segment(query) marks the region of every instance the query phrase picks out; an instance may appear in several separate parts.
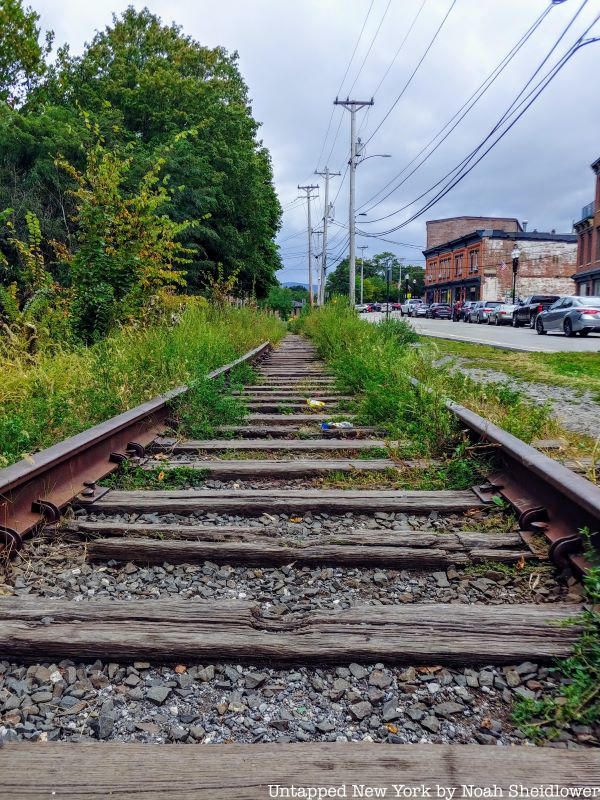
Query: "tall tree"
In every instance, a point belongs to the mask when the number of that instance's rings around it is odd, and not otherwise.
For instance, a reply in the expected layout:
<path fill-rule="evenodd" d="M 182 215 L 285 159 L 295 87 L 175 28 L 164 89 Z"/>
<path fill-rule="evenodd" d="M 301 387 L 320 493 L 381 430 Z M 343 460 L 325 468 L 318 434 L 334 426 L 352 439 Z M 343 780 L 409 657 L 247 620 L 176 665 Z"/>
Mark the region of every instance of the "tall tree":
<path fill-rule="evenodd" d="M 171 149 L 165 167 L 173 194 L 168 211 L 175 221 L 195 220 L 184 243 L 196 253 L 188 269 L 188 284 L 194 289 L 206 283 L 206 273 L 215 275 L 219 262 L 227 275 L 237 270 L 242 290 L 264 296 L 273 283 L 275 270 L 281 265 L 273 239 L 280 225 L 281 210 L 274 191 L 271 164 L 268 152 L 257 139 L 258 125 L 252 116 L 247 89 L 237 66 L 237 53 L 229 54 L 222 48 L 205 48 L 174 25 L 165 25 L 145 8 L 139 12 L 130 7 L 105 30 L 97 34 L 79 58 L 64 53 L 39 96 L 47 103 L 83 108 L 95 118 L 105 119 L 108 107 L 121 119 L 120 140 L 136 144 L 132 174 L 143 173 L 154 160 L 156 152 L 181 131 L 194 130 L 195 134 Z M 114 121 L 106 120 L 114 130 Z"/>
<path fill-rule="evenodd" d="M 46 33 L 44 44 L 40 43 L 39 15 L 29 7 L 25 8 L 21 0 L 1 0 L 0 5 L 0 101 L 7 102 L 11 105 L 18 105 L 43 75 L 46 68 L 45 59 L 52 47 L 53 33 Z"/>

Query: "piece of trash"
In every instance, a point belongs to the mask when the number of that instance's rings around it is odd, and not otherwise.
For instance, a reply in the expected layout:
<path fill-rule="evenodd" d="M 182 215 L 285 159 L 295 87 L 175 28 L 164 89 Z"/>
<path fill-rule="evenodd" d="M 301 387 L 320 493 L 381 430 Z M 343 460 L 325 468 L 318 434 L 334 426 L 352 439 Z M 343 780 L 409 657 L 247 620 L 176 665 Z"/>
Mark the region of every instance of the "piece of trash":
<path fill-rule="evenodd" d="M 348 421 L 341 421 L 337 422 L 333 422 L 328 424 L 333 428 L 340 429 L 353 429 L 354 427 L 352 423 Z"/>
<path fill-rule="evenodd" d="M 321 408 L 325 407 L 325 402 L 315 399 L 310 398 L 306 400 L 306 404 L 311 408 Z"/>
<path fill-rule="evenodd" d="M 292 523 L 300 523 L 304 520 L 300 517 L 290 517 L 289 521 Z"/>

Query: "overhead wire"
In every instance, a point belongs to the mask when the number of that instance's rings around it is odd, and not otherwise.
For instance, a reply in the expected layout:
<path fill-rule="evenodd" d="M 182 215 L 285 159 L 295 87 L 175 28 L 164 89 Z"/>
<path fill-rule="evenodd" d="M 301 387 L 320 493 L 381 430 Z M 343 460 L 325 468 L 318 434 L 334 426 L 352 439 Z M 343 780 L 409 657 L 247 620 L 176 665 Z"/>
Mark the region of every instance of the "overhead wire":
<path fill-rule="evenodd" d="M 372 9 L 374 4 L 375 0 L 371 0 L 367 13 L 365 17 L 351 56 L 349 60 L 341 82 L 338 89 L 338 95 L 340 93 L 349 71 L 360 42 Z M 337 107 L 333 106 L 328 123 L 325 136 L 323 140 L 315 171 L 318 171 L 329 133 L 335 112 Z M 338 136 L 343 114 L 340 114 L 340 121 L 332 147 L 332 151 Z M 332 154 L 330 153 L 327 163 Z"/>
<path fill-rule="evenodd" d="M 445 24 L 456 4 L 457 0 L 452 0 L 451 4 L 418 62 L 398 95 L 388 110 L 365 143 L 365 145 L 370 142 L 386 121 L 404 94 L 419 70 L 423 62 L 433 46 L 438 36 Z"/>
<path fill-rule="evenodd" d="M 352 84 L 348 90 L 348 94 L 350 94 L 354 88 L 361 74 L 367 60 L 369 56 L 390 8 L 392 0 L 388 0 L 388 2 L 385 9 L 378 26 L 372 38 L 369 46 L 356 76 Z"/>
<path fill-rule="evenodd" d="M 584 40 L 587 34 L 600 18 L 600 13 L 571 47 L 523 98 L 524 92 L 554 51 L 588 1 L 584 1 L 542 62 L 486 137 L 457 165 L 434 184 L 416 198 L 390 214 L 380 218 L 384 219 L 396 215 L 427 195 L 445 181 L 449 182 L 418 212 L 400 224 L 380 233 L 388 234 L 410 223 L 437 202 L 469 174 L 472 170 L 514 126 L 577 51 L 584 46 L 598 40 L 596 39 Z M 469 164 L 490 139 L 512 116 L 514 118 L 475 162 L 469 166 Z M 523 109 L 517 114 L 519 108 Z M 374 222 L 379 220 L 369 220 Z"/>
<path fill-rule="evenodd" d="M 407 32 L 402 40 L 384 74 L 383 75 L 374 91 L 372 96 L 375 97 L 393 66 L 402 50 L 404 45 L 411 33 L 422 11 L 428 0 L 422 0 L 421 4 L 408 29 Z"/>
<path fill-rule="evenodd" d="M 555 5 L 552 1 L 499 63 L 456 112 L 417 154 L 392 178 L 377 192 L 358 207 L 363 208 L 373 201 L 393 183 L 404 174 L 409 167 L 440 137 L 442 137 L 430 151 L 405 178 L 396 185 L 373 205 L 368 207 L 368 211 L 372 210 L 394 193 L 401 186 L 430 158 L 463 120 L 489 89 L 535 32 Z"/>

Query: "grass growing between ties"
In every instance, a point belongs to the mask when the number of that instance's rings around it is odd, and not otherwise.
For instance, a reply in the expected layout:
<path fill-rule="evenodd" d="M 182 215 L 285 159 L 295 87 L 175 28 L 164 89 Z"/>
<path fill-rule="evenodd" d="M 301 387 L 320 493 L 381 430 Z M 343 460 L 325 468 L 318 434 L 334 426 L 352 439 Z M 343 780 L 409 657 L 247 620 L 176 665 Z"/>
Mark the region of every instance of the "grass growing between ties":
<path fill-rule="evenodd" d="M 81 346 L 48 354 L 0 360 L 0 466 L 5 466 L 181 384 L 192 385 L 192 390 L 176 409 L 186 432 L 207 430 L 213 425 L 236 421 L 243 412 L 242 403 L 220 393 L 220 387 L 204 379 L 209 371 L 229 362 L 266 340 L 279 341 L 285 329 L 277 318 L 245 308 L 214 308 L 190 302 L 182 313 L 173 320 L 168 314 L 148 326 L 137 324 L 122 328 L 98 343 L 88 347 Z"/>
<path fill-rule="evenodd" d="M 436 347 L 419 344 L 417 335 L 411 327 L 401 320 L 392 320 L 375 325 L 365 322 L 343 302 L 337 301 L 301 318 L 294 324 L 313 339 L 320 354 L 328 363 L 336 377 L 338 386 L 343 392 L 357 395 L 355 423 L 386 428 L 390 438 L 399 440 L 398 457 L 451 455 L 464 444 L 460 425 L 444 404 L 448 397 L 463 404 L 527 442 L 535 438 L 554 438 L 561 430 L 550 414 L 549 406 L 530 403 L 519 393 L 502 384 L 480 384 L 465 376 L 433 363 L 440 357 Z M 409 379 L 412 375 L 420 381 L 420 387 L 414 387 Z"/>
<path fill-rule="evenodd" d="M 169 468 L 156 467 L 151 469 L 144 469 L 138 466 L 126 464 L 105 478 L 100 484 L 104 487 L 127 491 L 163 489 L 172 490 L 195 488 L 203 485 L 208 474 L 208 470 L 198 469 L 185 466 Z"/>
<path fill-rule="evenodd" d="M 536 700 L 522 698 L 516 702 L 513 711 L 513 719 L 529 738 L 537 742 L 557 739 L 565 728 L 584 736 L 588 742 L 600 744 L 599 728 L 600 716 L 600 614 L 597 609 L 600 605 L 600 561 L 597 550 L 593 549 L 590 542 L 587 555 L 593 565 L 584 578 L 584 586 L 589 607 L 574 621 L 583 627 L 582 633 L 574 647 L 572 656 L 558 663 L 556 671 L 560 684 L 553 695 Z"/>
<path fill-rule="evenodd" d="M 598 353 L 585 352 L 532 353 L 503 350 L 483 345 L 428 338 L 429 343 L 434 343 L 441 355 L 450 355 L 469 360 L 469 366 L 499 370 L 511 376 L 524 381 L 543 383 L 552 386 L 570 388 L 576 391 L 590 391 L 596 401 L 600 403 L 600 358 Z"/>
<path fill-rule="evenodd" d="M 457 490 L 468 489 L 483 479 L 485 465 L 474 459 L 466 459 L 459 448 L 453 457 L 430 465 L 418 466 L 399 465 L 384 472 L 367 472 L 359 471 L 348 473 L 332 473 L 321 480 L 322 488 L 339 488 L 358 489 L 379 486 L 388 489 L 433 491 L 449 489 Z"/>

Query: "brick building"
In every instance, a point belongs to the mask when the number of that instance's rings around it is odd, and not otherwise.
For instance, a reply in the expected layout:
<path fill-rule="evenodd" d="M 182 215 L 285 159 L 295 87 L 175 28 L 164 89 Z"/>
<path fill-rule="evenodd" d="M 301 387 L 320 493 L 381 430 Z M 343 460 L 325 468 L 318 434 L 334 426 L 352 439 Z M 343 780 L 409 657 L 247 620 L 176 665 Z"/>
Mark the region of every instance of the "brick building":
<path fill-rule="evenodd" d="M 517 295 L 523 297 L 533 293 L 570 294 L 574 293 L 574 284 L 571 276 L 576 262 L 577 238 L 574 234 L 541 233 L 536 231 L 527 232 L 516 218 L 465 217 L 427 221 L 427 249 L 423 251 L 426 259 L 425 276 L 425 299 L 429 302 L 453 302 L 458 299 L 467 300 L 484 300 L 509 299 L 512 295 L 512 252 L 516 245 L 520 251 L 517 281 Z"/>
<path fill-rule="evenodd" d="M 596 176 L 595 199 L 582 209 L 581 219 L 574 226 L 578 240 L 576 272 L 573 276 L 577 286 L 577 294 L 600 296 L 600 157 L 591 166 Z"/>

